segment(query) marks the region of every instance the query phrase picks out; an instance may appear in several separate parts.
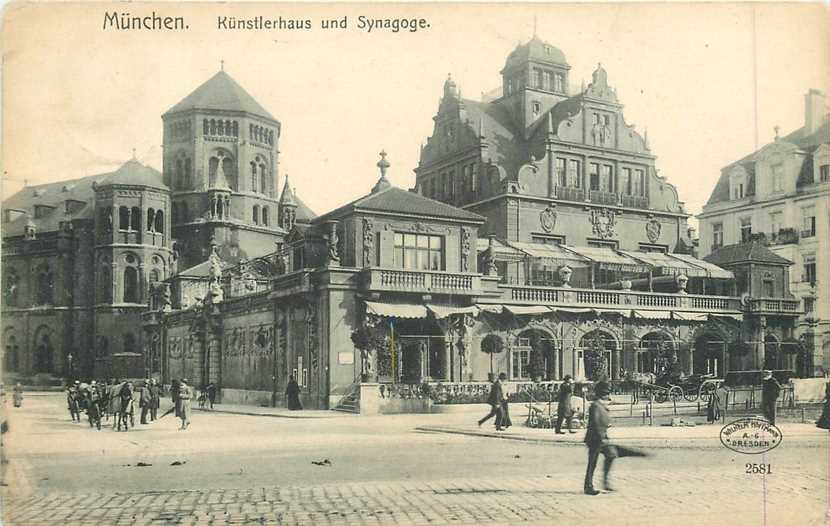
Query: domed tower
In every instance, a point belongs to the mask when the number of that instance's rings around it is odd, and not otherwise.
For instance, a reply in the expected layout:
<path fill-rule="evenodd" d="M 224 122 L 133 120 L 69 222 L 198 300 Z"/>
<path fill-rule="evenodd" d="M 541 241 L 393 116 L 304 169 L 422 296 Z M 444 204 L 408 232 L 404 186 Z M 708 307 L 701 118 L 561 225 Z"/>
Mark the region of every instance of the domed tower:
<path fill-rule="evenodd" d="M 501 72 L 503 83 L 503 92 L 502 103 L 507 105 L 512 114 L 519 120 L 519 124 L 526 128 L 532 124 L 557 103 L 568 97 L 568 75 L 570 67 L 562 51 L 535 36 L 528 42 L 517 46 L 509 55 Z"/>
<path fill-rule="evenodd" d="M 163 181 L 161 173 L 133 159 L 123 165 L 100 183 L 93 183 L 95 195 L 95 212 L 94 301 L 95 307 L 94 340 L 97 376 L 111 370 L 113 353 L 118 353 L 135 363 L 127 364 L 126 371 L 133 366 L 143 368 L 141 321 L 141 313 L 146 309 L 153 284 L 169 277 L 175 264 L 171 247 L 170 201 L 169 190 Z M 115 369 L 125 371 L 122 364 Z M 144 370 L 134 371 L 143 374 Z"/>
<path fill-rule="evenodd" d="M 215 239 L 223 258 L 257 257 L 261 248 L 274 246 L 274 238 L 284 234 L 277 224 L 279 148 L 280 123 L 222 69 L 163 115 L 164 131 L 163 175 L 172 192 L 173 220 L 173 234 L 181 260 L 179 268 L 183 269 L 205 261 L 210 254 L 207 249 L 211 238 Z"/>

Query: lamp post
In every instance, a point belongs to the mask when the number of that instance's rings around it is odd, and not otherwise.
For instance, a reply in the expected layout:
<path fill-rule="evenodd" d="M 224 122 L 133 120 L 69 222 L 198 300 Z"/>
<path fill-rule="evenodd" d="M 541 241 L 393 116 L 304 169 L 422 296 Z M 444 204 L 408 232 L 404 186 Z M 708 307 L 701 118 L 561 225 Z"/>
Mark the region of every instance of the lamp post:
<path fill-rule="evenodd" d="M 73 369 L 73 356 L 71 352 L 67 354 L 68 370 L 69 381 L 71 382 L 74 380 Z"/>

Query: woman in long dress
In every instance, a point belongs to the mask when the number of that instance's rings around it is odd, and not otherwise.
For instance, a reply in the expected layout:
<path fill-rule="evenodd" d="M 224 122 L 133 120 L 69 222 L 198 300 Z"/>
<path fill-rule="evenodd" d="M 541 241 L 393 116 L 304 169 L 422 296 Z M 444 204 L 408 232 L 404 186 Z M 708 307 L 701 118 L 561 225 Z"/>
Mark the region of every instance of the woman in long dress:
<path fill-rule="evenodd" d="M 288 410 L 301 410 L 302 406 L 299 397 L 300 389 L 293 374 L 289 379 L 286 390 L 287 406 Z"/>
<path fill-rule="evenodd" d="M 825 385 L 825 400 L 823 410 L 821 415 L 816 424 L 817 427 L 830 430 L 830 382 Z"/>
<path fill-rule="evenodd" d="M 182 421 L 181 430 L 187 429 L 190 423 L 191 410 L 191 401 L 193 394 L 187 379 L 181 379 L 179 383 L 178 399 L 179 415 Z"/>

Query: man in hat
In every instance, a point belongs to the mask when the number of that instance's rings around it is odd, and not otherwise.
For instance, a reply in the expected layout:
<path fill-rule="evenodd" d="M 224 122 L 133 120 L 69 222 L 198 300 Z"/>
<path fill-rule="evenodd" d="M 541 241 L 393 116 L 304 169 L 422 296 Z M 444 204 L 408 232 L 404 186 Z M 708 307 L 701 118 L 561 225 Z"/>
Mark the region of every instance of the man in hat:
<path fill-rule="evenodd" d="M 763 374 L 762 391 L 762 409 L 764 417 L 772 424 L 775 425 L 776 413 L 776 403 L 780 393 L 781 387 L 777 380 L 772 376 L 772 371 L 768 370 L 764 370 Z"/>
<path fill-rule="evenodd" d="M 561 429 L 562 421 L 566 420 L 569 432 L 576 433 L 572 428 L 572 423 L 573 411 L 571 405 L 571 398 L 573 394 L 572 378 L 570 375 L 566 375 L 563 380 L 558 392 L 557 418 L 555 428 L 556 434 L 565 434 Z"/>
<path fill-rule="evenodd" d="M 610 424 L 610 413 L 604 401 L 610 394 L 610 388 L 606 382 L 600 381 L 594 387 L 595 400 L 591 404 L 589 409 L 587 427 L 584 443 L 589 447 L 588 462 L 584 484 L 584 494 L 595 495 L 601 493 L 593 487 L 594 472 L 601 452 L 604 456 L 603 475 L 604 485 L 607 490 L 611 491 L 609 484 L 609 475 L 612 464 L 617 455 L 616 448 L 609 443 L 607 429 Z"/>
<path fill-rule="evenodd" d="M 499 379 L 495 379 L 492 384 L 488 398 L 488 403 L 491 407 L 491 411 L 484 417 L 477 422 L 479 427 L 486 421 L 495 416 L 496 418 L 496 422 L 497 430 L 500 430 L 501 417 L 502 413 L 503 387 Z"/>
<path fill-rule="evenodd" d="M 191 401 L 193 393 L 189 385 L 189 381 L 183 377 L 180 381 L 178 398 L 179 410 L 179 415 L 182 421 L 182 425 L 180 429 L 184 430 L 188 428 L 190 423 L 191 407 Z"/>
<path fill-rule="evenodd" d="M 80 422 L 79 390 L 80 386 L 80 382 L 77 380 L 67 388 L 67 403 L 71 418 L 73 422 Z"/>
<path fill-rule="evenodd" d="M 152 397 L 150 389 L 150 380 L 145 378 L 143 385 L 140 390 L 139 405 L 141 410 L 140 417 L 140 424 L 147 424 L 147 416 L 151 407 Z"/>

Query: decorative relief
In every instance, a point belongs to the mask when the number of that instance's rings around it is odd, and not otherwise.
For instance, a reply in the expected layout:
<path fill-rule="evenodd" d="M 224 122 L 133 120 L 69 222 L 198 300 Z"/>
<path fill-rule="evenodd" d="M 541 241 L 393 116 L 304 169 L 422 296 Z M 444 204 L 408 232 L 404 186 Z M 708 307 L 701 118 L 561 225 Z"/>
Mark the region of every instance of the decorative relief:
<path fill-rule="evenodd" d="M 426 233 L 449 234 L 450 228 L 435 225 L 425 224 L 421 222 L 416 222 L 414 223 L 389 223 L 384 226 L 384 229 L 388 231 L 393 230 L 401 232 Z"/>
<path fill-rule="evenodd" d="M 645 226 L 646 235 L 650 243 L 656 243 L 659 239 L 661 233 L 662 227 L 661 223 L 657 220 L 655 218 L 651 217 Z"/>
<path fill-rule="evenodd" d="M 593 208 L 589 217 L 589 220 L 593 227 L 593 232 L 598 238 L 605 239 L 616 236 L 616 219 L 617 211 L 607 208 Z"/>
<path fill-rule="evenodd" d="M 462 227 L 461 232 L 461 256 L 462 272 L 470 272 L 470 265 L 469 265 L 472 231 L 470 227 Z"/>
<path fill-rule="evenodd" d="M 169 356 L 172 358 L 180 358 L 183 354 L 182 344 L 181 337 L 171 337 L 168 341 Z"/>
<path fill-rule="evenodd" d="M 367 218 L 363 218 L 363 244 L 364 266 L 372 266 L 374 259 L 374 227 L 371 219 Z"/>
<path fill-rule="evenodd" d="M 546 208 L 540 212 L 540 223 L 543 230 L 548 233 L 552 232 L 555 228 L 557 217 L 554 204 L 549 204 Z"/>

